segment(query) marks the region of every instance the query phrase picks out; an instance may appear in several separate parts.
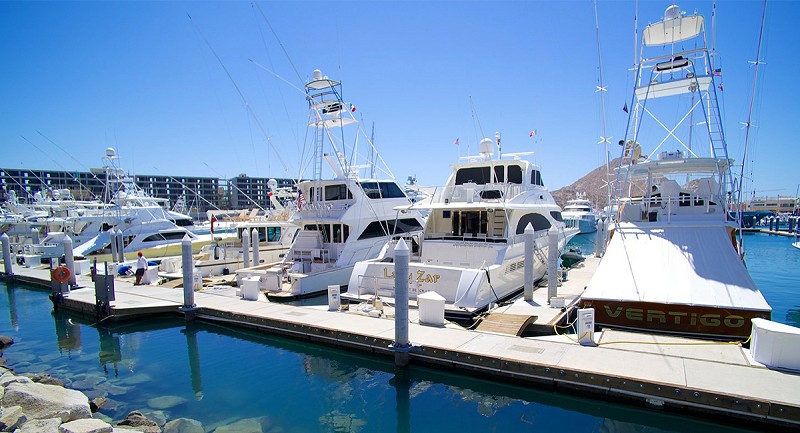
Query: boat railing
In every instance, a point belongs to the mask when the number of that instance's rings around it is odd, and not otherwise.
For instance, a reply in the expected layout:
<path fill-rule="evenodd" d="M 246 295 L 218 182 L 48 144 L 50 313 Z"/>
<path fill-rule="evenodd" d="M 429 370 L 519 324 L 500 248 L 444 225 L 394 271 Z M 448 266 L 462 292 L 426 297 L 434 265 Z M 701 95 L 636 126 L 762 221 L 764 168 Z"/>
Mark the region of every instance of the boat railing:
<path fill-rule="evenodd" d="M 445 186 L 436 188 L 431 201 L 434 203 L 480 203 L 482 202 L 493 203 L 514 197 L 522 192 L 523 185 L 503 183 L 488 183 L 486 184 L 466 184 Z"/>
<path fill-rule="evenodd" d="M 713 194 L 697 194 L 682 191 L 677 195 L 662 195 L 658 193 L 643 197 L 633 197 L 625 206 L 622 211 L 622 220 L 632 221 L 637 220 L 645 222 L 671 222 L 674 217 L 693 216 L 720 215 L 720 218 L 725 213 L 718 209 L 721 207 L 719 198 Z"/>
<path fill-rule="evenodd" d="M 358 286 L 356 289 L 356 296 L 366 295 L 379 296 L 394 298 L 394 285 L 395 279 L 393 275 L 390 277 L 379 277 L 364 275 L 358 275 Z"/>
<path fill-rule="evenodd" d="M 448 233 L 425 233 L 424 237 L 424 241 L 433 240 L 460 241 L 473 242 L 496 243 L 504 243 L 508 241 L 507 237 L 501 236 L 494 236 L 482 233 L 466 233 L 462 235 L 456 235 Z"/>
<path fill-rule="evenodd" d="M 300 217 L 307 218 L 321 217 L 330 218 L 335 218 L 340 216 L 349 208 L 350 204 L 348 203 L 337 203 L 316 202 L 303 205 L 302 208 L 298 208 L 296 212 Z"/>

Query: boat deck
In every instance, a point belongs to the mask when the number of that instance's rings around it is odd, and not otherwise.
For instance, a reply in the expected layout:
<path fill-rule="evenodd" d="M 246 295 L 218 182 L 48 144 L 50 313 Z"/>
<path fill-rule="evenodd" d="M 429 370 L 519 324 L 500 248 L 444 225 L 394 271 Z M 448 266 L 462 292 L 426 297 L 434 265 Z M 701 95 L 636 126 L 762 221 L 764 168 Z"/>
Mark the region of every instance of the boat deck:
<path fill-rule="evenodd" d="M 585 347 L 574 342 L 575 335 L 556 335 L 525 337 L 468 329 L 449 323 L 439 327 L 420 325 L 413 309 L 410 313 L 409 335 L 414 347 L 408 356 L 411 362 L 518 384 L 524 384 L 596 398 L 608 399 L 733 422 L 748 422 L 758 428 L 800 429 L 800 375 L 766 368 L 751 360 L 748 350 L 736 344 L 692 340 L 675 337 L 606 330 L 594 334 L 598 347 Z M 299 306 L 270 302 L 263 296 L 252 302 L 237 297 L 235 287 L 213 286 L 195 292 L 196 318 L 250 328 L 391 358 L 394 354 L 388 348 L 394 339 L 395 322 L 389 313 L 376 317 L 356 308 L 345 311 L 328 311 L 327 306 Z M 114 319 L 127 319 L 165 313 L 179 314 L 183 298 L 183 289 L 160 286 L 133 286 L 129 278 L 120 278 L 115 281 L 116 300 L 110 309 Z M 75 289 L 62 301 L 61 308 L 95 315 L 94 289 L 88 276 L 78 276 L 78 283 L 87 287 Z M 535 315 L 548 324 L 557 319 L 557 314 L 548 315 L 544 306 L 517 302 L 505 308 L 502 313 Z M 13 279 L 50 287 L 50 275 L 47 269 L 17 268 Z M 589 259 L 583 269 L 572 269 L 567 280 L 579 287 L 583 278 L 590 279 L 595 260 Z"/>

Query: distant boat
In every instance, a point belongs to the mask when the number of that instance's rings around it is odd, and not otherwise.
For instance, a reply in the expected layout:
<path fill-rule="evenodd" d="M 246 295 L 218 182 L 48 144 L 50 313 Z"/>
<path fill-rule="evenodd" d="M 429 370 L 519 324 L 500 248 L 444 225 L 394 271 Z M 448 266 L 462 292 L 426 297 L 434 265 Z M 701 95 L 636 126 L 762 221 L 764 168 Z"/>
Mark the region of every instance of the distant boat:
<path fill-rule="evenodd" d="M 586 194 L 577 193 L 576 198 L 572 200 L 568 200 L 564 207 L 562 214 L 565 224 L 579 228 L 579 233 L 591 233 L 597 231 L 597 215 L 593 209 L 590 201 L 586 198 Z"/>
<path fill-rule="evenodd" d="M 305 86 L 310 112 L 309 137 L 313 137 L 314 172 L 313 179 L 297 183 L 297 209 L 289 221 L 301 228 L 281 262 L 259 274 L 262 289 L 270 300 L 288 300 L 310 296 L 326 291 L 329 285 L 346 286 L 356 262 L 376 257 L 391 236 L 422 232 L 424 217 L 416 210 L 401 212 L 394 208 L 411 204 L 409 199 L 380 159 L 363 159 L 356 145 L 360 143 L 369 148 L 362 151 L 371 155 L 376 153 L 369 138 L 364 133 L 353 114 L 355 107 L 342 99 L 341 83 L 330 79 L 316 69 L 311 80 Z M 322 170 L 324 163 L 328 165 L 333 174 L 331 178 L 323 179 Z M 356 128 L 356 132 L 345 135 L 345 127 Z"/>
<path fill-rule="evenodd" d="M 675 4 L 666 9 L 665 18 L 645 28 L 622 162 L 618 170 L 614 196 L 618 217 L 610 227 L 607 250 L 580 301 L 582 308 L 594 308 L 598 325 L 721 338 L 747 338 L 753 318 L 770 318 L 771 308 L 749 275 L 742 258 L 736 197 L 739 183 L 733 179 L 716 93 L 715 72 L 706 42 L 704 16 L 683 14 Z M 626 151 L 640 142 L 653 147 L 649 155 Z M 689 112 L 676 113 L 678 107 L 688 107 Z"/>
<path fill-rule="evenodd" d="M 409 284 L 411 304 L 416 305 L 417 296 L 426 292 L 435 292 L 445 299 L 445 316 L 453 318 L 469 318 L 487 309 L 490 304 L 506 300 L 520 293 L 524 284 L 524 230 L 529 223 L 535 231 L 534 281 L 544 276 L 547 267 L 548 231 L 555 230 L 558 234 L 559 253 L 578 230 L 566 228 L 561 216 L 561 210 L 543 183 L 539 167 L 521 157 L 533 152 L 502 155 L 510 159 L 492 159 L 494 142 L 488 137 L 479 143 L 480 155 L 452 165 L 453 170 L 445 186 L 437 189 L 431 197 L 406 207 L 407 211 L 419 209 L 429 212 L 424 234 L 407 236 L 411 251 Z M 366 301 L 379 297 L 394 303 L 394 250 L 399 240 L 393 238 L 376 258 L 358 262 L 353 269 L 347 292 L 340 297 L 353 301 Z"/>

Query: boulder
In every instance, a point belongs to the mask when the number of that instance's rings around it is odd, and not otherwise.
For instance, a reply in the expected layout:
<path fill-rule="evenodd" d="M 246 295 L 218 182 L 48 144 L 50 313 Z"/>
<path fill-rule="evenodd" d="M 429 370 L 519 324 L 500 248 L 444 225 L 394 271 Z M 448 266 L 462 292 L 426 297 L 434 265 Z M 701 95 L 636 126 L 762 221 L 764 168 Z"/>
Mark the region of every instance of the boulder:
<path fill-rule="evenodd" d="M 61 424 L 59 428 L 60 433 L 113 433 L 113 427 L 109 424 L 101 420 L 89 418 L 87 419 L 81 419 L 68 422 Z"/>
<path fill-rule="evenodd" d="M 64 422 L 85 418 L 92 418 L 87 397 L 79 391 L 72 390 L 57 386 L 30 382 L 12 382 L 7 385 L 0 404 L 4 407 L 21 406 L 23 410 L 29 419 L 59 418 Z"/>
<path fill-rule="evenodd" d="M 19 383 L 32 383 L 31 379 L 24 376 L 18 376 L 10 372 L 4 372 L 0 377 L 0 386 L 4 387 L 9 385 L 9 384 L 18 382 Z"/>
<path fill-rule="evenodd" d="M 28 420 L 21 406 L 12 406 L 10 407 L 3 407 L 0 416 L 0 431 L 13 431 Z"/>
<path fill-rule="evenodd" d="M 215 433 L 264 433 L 261 424 L 256 420 L 252 418 L 239 420 L 233 423 L 221 426 L 214 430 Z"/>
<path fill-rule="evenodd" d="M 92 413 L 96 413 L 97 412 L 107 403 L 108 399 L 105 397 L 99 397 L 92 399 L 90 402 L 90 409 Z"/>
<path fill-rule="evenodd" d="M 31 374 L 29 373 L 23 375 L 28 378 L 32 381 L 36 383 L 40 383 L 59 386 L 64 387 L 64 381 L 60 379 L 53 377 L 46 373 L 35 373 Z"/>
<path fill-rule="evenodd" d="M 183 404 L 185 404 L 188 400 L 182 397 L 176 396 L 162 396 L 160 397 L 152 398 L 147 401 L 148 406 L 155 409 L 167 409 Z"/>
<path fill-rule="evenodd" d="M 18 429 L 15 433 L 59 433 L 59 427 L 62 421 L 58 418 L 49 418 L 47 419 L 29 420 Z"/>
<path fill-rule="evenodd" d="M 205 433 L 202 423 L 196 420 L 185 418 L 179 418 L 168 422 L 164 427 L 164 433 Z"/>
<path fill-rule="evenodd" d="M 131 411 L 124 420 L 119 422 L 117 426 L 148 433 L 161 433 L 161 429 L 156 422 L 148 418 L 139 411 Z"/>
<path fill-rule="evenodd" d="M 4 349 L 14 343 L 14 341 L 12 337 L 0 335 L 0 350 Z"/>

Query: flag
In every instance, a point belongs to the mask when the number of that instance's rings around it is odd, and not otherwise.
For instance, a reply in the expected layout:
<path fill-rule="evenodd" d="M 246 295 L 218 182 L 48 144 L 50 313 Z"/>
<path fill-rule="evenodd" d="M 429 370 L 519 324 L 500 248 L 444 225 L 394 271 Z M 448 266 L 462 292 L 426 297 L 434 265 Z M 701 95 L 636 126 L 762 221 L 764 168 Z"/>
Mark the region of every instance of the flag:
<path fill-rule="evenodd" d="M 454 142 L 454 144 L 458 146 L 459 144 L 459 138 L 456 138 Z"/>
<path fill-rule="evenodd" d="M 211 218 L 210 231 L 213 237 L 214 231 L 214 224 L 217 220 L 215 216 L 213 214 Z"/>
<path fill-rule="evenodd" d="M 625 103 L 623 109 L 624 112 L 627 113 L 628 113 L 628 110 L 627 103 Z"/>
<path fill-rule="evenodd" d="M 302 205 L 304 204 L 305 198 L 303 193 L 302 190 L 298 190 L 298 194 L 297 205 L 298 210 L 302 209 Z"/>
<path fill-rule="evenodd" d="M 351 112 L 355 112 L 356 111 L 356 107 L 352 104 L 349 104 L 350 110 Z"/>
<path fill-rule="evenodd" d="M 530 133 L 530 137 L 534 137 L 536 134 L 537 133 L 536 130 L 532 130 Z"/>
<path fill-rule="evenodd" d="M 723 83 L 720 83 L 718 86 L 719 90 L 722 91 L 724 90 L 723 85 Z"/>
<path fill-rule="evenodd" d="M 714 69 L 713 74 L 715 76 L 720 76 L 722 75 L 722 71 L 721 68 L 716 68 L 718 69 Z"/>

